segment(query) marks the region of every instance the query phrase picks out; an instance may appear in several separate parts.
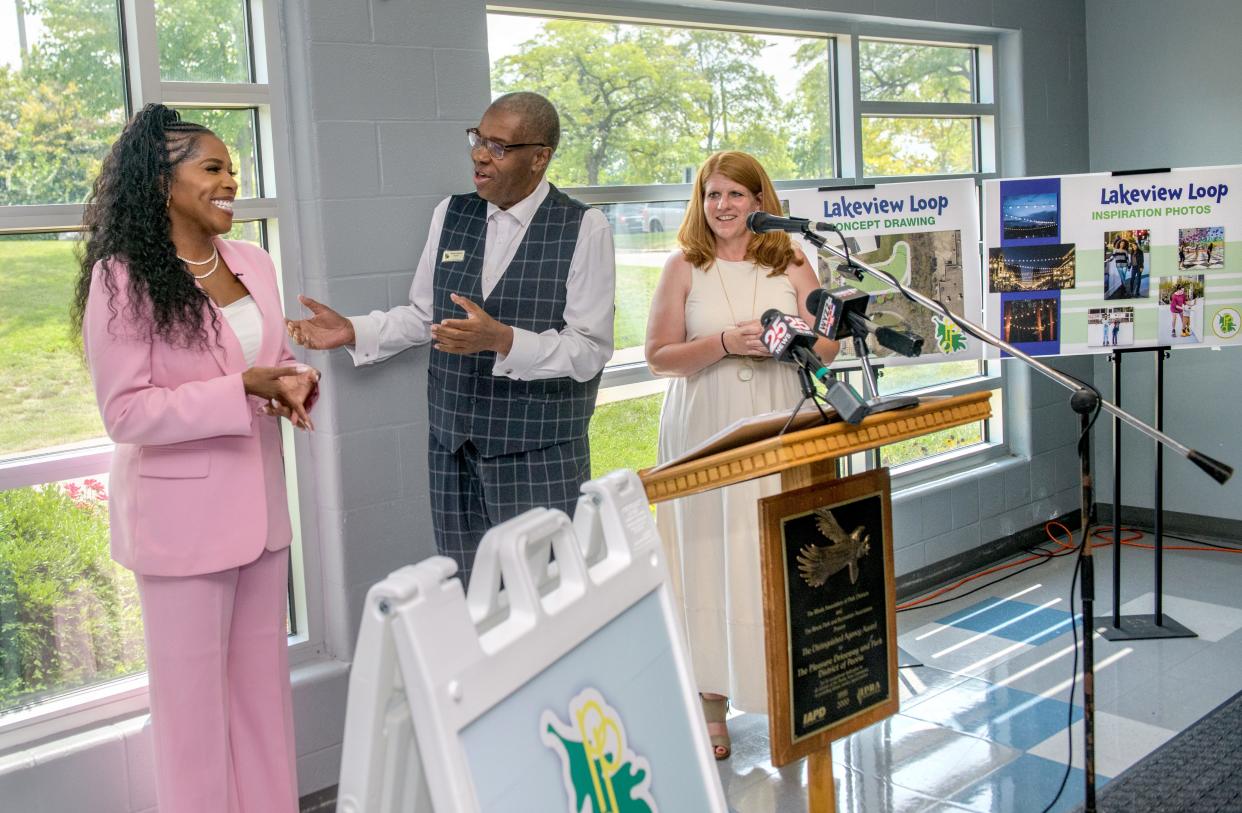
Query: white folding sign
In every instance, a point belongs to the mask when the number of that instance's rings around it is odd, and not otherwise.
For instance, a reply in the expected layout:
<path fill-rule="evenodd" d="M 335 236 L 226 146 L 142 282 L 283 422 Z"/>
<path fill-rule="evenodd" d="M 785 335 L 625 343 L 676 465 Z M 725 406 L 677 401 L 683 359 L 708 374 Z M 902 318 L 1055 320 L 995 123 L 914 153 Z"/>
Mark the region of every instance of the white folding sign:
<path fill-rule="evenodd" d="M 632 471 L 619 471 L 585 484 L 573 524 L 560 510 L 536 509 L 490 530 L 480 547 L 468 596 L 464 594 L 451 560 L 439 556 L 395 572 L 368 592 L 350 684 L 338 810 L 377 812 L 565 811 L 572 813 L 684 813 L 725 811 L 725 802 L 670 598 L 660 544 L 641 482 Z"/>

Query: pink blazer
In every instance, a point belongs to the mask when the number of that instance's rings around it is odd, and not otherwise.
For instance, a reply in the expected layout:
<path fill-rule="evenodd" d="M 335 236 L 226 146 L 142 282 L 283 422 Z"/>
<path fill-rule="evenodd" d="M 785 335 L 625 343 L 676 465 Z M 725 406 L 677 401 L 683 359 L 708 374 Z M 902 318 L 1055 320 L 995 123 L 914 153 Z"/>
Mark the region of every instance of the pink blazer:
<path fill-rule="evenodd" d="M 182 576 L 215 572 L 253 562 L 264 549 L 277 550 L 291 544 L 279 420 L 259 413 L 263 400 L 244 393 L 241 375 L 247 367 L 239 342 L 221 313 L 219 347 L 209 333 L 209 347 L 178 347 L 158 338 L 143 338 L 128 309 L 128 276 L 123 262 L 111 262 L 118 291 L 112 312 L 98 263 L 94 271 L 83 326 L 85 351 L 105 429 L 116 444 L 110 474 L 111 553 L 116 561 L 141 575 Z M 263 250 L 246 243 L 216 239 L 219 254 L 243 282 L 263 315 L 263 335 L 255 366 L 285 366 L 296 361 L 286 344 L 283 316 L 272 259 Z"/>

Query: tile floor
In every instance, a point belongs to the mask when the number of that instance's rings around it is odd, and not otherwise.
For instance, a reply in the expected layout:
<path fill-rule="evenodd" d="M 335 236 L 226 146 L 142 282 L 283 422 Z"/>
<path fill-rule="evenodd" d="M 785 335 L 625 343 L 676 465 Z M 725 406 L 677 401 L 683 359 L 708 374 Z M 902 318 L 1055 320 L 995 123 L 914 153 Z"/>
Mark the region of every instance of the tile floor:
<path fill-rule="evenodd" d="M 1069 698 L 1075 648 L 1071 639 L 1069 594 L 1074 558 L 1068 555 L 946 604 L 898 614 L 899 643 L 905 658 L 923 665 L 900 669 L 901 713 L 832 746 L 839 813 L 954 811 L 1040 813 L 1052 802 L 1069 762 L 1073 764 L 1067 785 L 1051 811 L 1073 811 L 1083 801 L 1081 680 Z M 1095 654 L 1097 788 L 1242 689 L 1242 554 L 1166 551 L 1164 561 L 1164 613 L 1199 634 L 1196 638 L 1111 642 L 1097 634 L 1112 622 L 1112 548 L 1096 549 Z M 730 719 L 735 753 L 719 766 L 731 813 L 801 813 L 807 809 L 804 762 L 777 769 L 769 761 L 767 716 L 750 714 Z M 1121 613 L 1153 613 L 1153 553 L 1127 546 L 1122 552 Z"/>

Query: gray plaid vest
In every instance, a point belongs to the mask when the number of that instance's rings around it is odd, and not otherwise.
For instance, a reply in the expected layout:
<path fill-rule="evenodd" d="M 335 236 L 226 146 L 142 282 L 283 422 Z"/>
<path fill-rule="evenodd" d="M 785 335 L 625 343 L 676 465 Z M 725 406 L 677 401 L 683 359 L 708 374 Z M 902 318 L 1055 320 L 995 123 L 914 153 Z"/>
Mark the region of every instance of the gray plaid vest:
<path fill-rule="evenodd" d="M 481 279 L 486 233 L 487 203 L 475 193 L 453 196 L 447 209 L 434 272 L 433 320 L 464 317 L 464 312 L 448 298 L 455 292 L 470 299 L 503 324 L 537 333 L 563 329 L 567 278 L 586 206 L 553 187 L 535 213 L 513 259 L 488 298 L 482 299 Z M 495 353 L 487 350 L 467 357 L 431 350 L 428 376 L 429 428 L 443 447 L 454 451 L 469 439 L 484 457 L 527 451 L 586 437 L 601 375 L 582 383 L 567 377 L 523 381 L 492 375 Z M 445 252 L 464 251 L 464 260 L 444 262 Z"/>

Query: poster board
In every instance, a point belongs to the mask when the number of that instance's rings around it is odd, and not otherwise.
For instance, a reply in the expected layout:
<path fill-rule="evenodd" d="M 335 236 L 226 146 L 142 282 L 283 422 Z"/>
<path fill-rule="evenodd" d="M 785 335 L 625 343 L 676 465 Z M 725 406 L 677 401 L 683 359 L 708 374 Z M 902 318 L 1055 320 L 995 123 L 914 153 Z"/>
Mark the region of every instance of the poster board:
<path fill-rule="evenodd" d="M 949 310 L 979 324 L 983 321 L 979 233 L 978 199 L 974 182 L 970 178 L 841 188 L 782 190 L 790 215 L 835 224 L 843 236 L 857 240 L 857 258 L 890 274 L 916 290 L 945 304 Z M 818 272 L 821 283 L 830 288 L 847 284 L 873 294 L 868 316 L 879 324 L 904 324 L 925 339 L 922 355 L 907 359 L 875 344 L 871 356 L 886 364 L 935 363 L 983 358 L 983 344 L 870 276 L 860 282 L 836 273 L 837 263 L 819 259 Z M 844 342 L 837 362 L 857 362 L 850 342 Z M 802 248 L 807 257 L 816 258 L 814 247 L 803 241 Z M 834 234 L 825 234 L 829 241 L 840 239 Z"/>
<path fill-rule="evenodd" d="M 1031 355 L 1106 353 L 1118 347 L 1215 347 L 1237 344 L 1242 326 L 1242 200 L 1242 165 L 1115 174 L 1103 173 L 983 181 L 987 329 Z"/>
<path fill-rule="evenodd" d="M 831 747 L 831 743 L 898 712 L 896 607 L 891 522 L 891 488 L 888 469 L 880 469 L 791 491 L 760 500 L 761 553 L 772 763 L 778 767 Z"/>
<path fill-rule="evenodd" d="M 641 482 L 632 471 L 618 471 L 585 484 L 573 524 L 563 512 L 537 508 L 490 530 L 480 546 L 468 596 L 463 592 L 451 560 L 439 556 L 395 572 L 369 591 L 350 684 L 338 809 L 371 813 L 510 811 L 518 799 L 523 809 L 581 813 L 589 799 L 592 810 L 724 812 L 726 805 L 672 606 L 658 537 Z"/>

